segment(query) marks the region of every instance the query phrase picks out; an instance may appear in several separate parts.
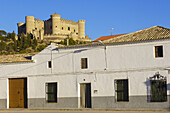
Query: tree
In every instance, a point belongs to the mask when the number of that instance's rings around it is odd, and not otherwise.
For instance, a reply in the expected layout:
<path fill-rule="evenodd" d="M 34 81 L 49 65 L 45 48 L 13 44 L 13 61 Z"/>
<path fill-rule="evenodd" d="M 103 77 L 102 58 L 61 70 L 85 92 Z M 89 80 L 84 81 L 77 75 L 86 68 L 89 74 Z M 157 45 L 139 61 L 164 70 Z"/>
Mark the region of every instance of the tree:
<path fill-rule="evenodd" d="M 74 41 L 71 37 L 69 40 L 69 45 L 73 45 L 77 44 L 76 41 Z"/>
<path fill-rule="evenodd" d="M 44 45 L 39 45 L 37 49 L 38 51 L 42 51 L 45 47 Z"/>
<path fill-rule="evenodd" d="M 5 37 L 0 34 L 1 36 L 0 35 L 0 40 L 4 41 L 5 39 Z"/>
<path fill-rule="evenodd" d="M 71 38 L 69 38 L 69 45 L 75 45 L 79 43 Z M 60 41 L 59 44 L 66 45 L 67 45 L 67 39 L 63 40 L 65 41 Z"/>
<path fill-rule="evenodd" d="M 9 43 L 7 47 L 7 51 L 9 52 L 13 52 L 14 50 L 14 43 Z"/>
<path fill-rule="evenodd" d="M 3 35 L 7 35 L 7 34 L 4 30 L 0 30 L 0 33 L 3 37 Z"/>
<path fill-rule="evenodd" d="M 14 30 L 11 34 L 11 38 L 14 42 L 15 38 L 15 34 Z"/>
<path fill-rule="evenodd" d="M 5 42 L 1 41 L 0 44 L 0 51 L 1 51 L 5 50 L 7 45 L 6 44 Z"/>
<path fill-rule="evenodd" d="M 11 39 L 11 33 L 7 33 L 7 38 L 6 36 L 7 39 Z"/>
<path fill-rule="evenodd" d="M 17 51 L 17 42 L 18 41 L 14 40 L 14 49 L 13 47 L 14 51 Z"/>
<path fill-rule="evenodd" d="M 21 48 L 19 47 L 21 47 L 20 43 L 21 39 L 19 35 L 17 42 L 17 47 Z"/>
<path fill-rule="evenodd" d="M 32 41 L 31 42 L 32 36 L 31 32 L 30 34 L 27 35 L 27 43 L 29 46 L 30 47 L 31 47 Z"/>
<path fill-rule="evenodd" d="M 24 36 L 23 39 L 23 43 L 22 48 L 25 49 L 29 47 L 28 40 L 27 42 L 27 37 Z"/>
<path fill-rule="evenodd" d="M 35 50 L 37 45 L 37 41 L 35 37 L 34 38 L 32 44 L 32 49 L 34 49 Z"/>
<path fill-rule="evenodd" d="M 33 41 L 33 45 L 37 46 L 37 41 L 35 37 L 34 37 Z"/>

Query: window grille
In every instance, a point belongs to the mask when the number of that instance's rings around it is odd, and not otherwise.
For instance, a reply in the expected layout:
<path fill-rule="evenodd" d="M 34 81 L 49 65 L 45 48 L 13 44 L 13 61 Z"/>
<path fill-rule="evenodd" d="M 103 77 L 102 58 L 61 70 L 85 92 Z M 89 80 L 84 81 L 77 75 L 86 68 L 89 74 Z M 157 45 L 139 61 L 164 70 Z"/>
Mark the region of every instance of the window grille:
<path fill-rule="evenodd" d="M 151 90 L 150 101 L 153 102 L 163 102 L 167 101 L 167 88 L 166 77 L 163 76 L 158 73 L 157 73 L 152 77 L 150 77 Z"/>
<path fill-rule="evenodd" d="M 125 101 L 129 101 L 129 97 L 128 86 L 128 80 L 126 79 L 122 80 L 116 80 L 116 96 L 117 102 Z"/>
<path fill-rule="evenodd" d="M 46 101 L 49 102 L 57 102 L 57 83 L 46 83 Z"/>

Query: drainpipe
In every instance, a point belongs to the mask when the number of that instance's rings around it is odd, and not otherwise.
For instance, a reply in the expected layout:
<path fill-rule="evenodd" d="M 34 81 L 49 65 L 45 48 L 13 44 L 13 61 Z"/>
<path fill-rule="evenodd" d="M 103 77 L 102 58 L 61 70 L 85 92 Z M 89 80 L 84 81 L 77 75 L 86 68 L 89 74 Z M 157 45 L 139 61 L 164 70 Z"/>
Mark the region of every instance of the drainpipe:
<path fill-rule="evenodd" d="M 105 69 L 104 69 L 106 72 L 107 68 L 107 56 L 105 55 L 107 55 L 106 51 L 106 47 L 103 43 L 104 47 L 105 57 Z"/>
<path fill-rule="evenodd" d="M 105 60 L 105 67 L 104 69 L 106 72 L 107 68 L 107 56 L 106 49 L 107 49 L 105 44 L 100 40 L 98 42 L 102 44 L 104 46 L 104 50 Z"/>

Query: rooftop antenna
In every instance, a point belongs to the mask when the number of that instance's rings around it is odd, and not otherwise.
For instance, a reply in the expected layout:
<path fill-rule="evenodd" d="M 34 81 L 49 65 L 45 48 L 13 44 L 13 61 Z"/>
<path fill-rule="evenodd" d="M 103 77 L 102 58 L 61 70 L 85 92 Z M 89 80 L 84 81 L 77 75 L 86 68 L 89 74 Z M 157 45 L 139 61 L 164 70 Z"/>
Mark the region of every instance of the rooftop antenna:
<path fill-rule="evenodd" d="M 111 35 L 112 37 L 112 32 L 114 29 L 115 28 L 111 28 Z"/>

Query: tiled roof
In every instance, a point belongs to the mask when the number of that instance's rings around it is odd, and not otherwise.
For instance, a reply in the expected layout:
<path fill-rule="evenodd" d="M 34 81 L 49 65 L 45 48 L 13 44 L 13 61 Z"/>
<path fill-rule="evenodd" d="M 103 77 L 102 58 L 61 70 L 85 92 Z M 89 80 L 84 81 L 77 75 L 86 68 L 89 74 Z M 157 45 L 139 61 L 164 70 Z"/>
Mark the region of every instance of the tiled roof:
<path fill-rule="evenodd" d="M 58 48 L 71 48 L 86 47 L 94 46 L 99 45 L 108 44 L 118 43 L 125 42 L 136 42 L 150 40 L 165 39 L 169 38 L 170 40 L 170 29 L 168 28 L 163 27 L 159 26 L 154 26 L 152 27 L 138 31 L 126 34 L 112 38 L 107 40 L 103 40 L 103 43 L 93 43 L 85 44 L 76 45 L 62 46 L 58 46 Z"/>
<path fill-rule="evenodd" d="M 141 41 L 150 40 L 165 39 L 170 38 L 170 29 L 168 28 L 163 27 L 159 26 L 154 26 L 152 27 L 138 31 L 131 33 L 126 34 L 121 36 L 119 36 L 115 38 L 110 39 L 102 42 L 106 43 L 113 43 L 124 42 L 128 42 Z"/>
<path fill-rule="evenodd" d="M 93 42 L 102 41 L 106 40 L 120 36 L 125 35 L 123 34 L 119 34 L 117 35 L 105 36 L 97 38 L 98 39 L 93 40 Z"/>
<path fill-rule="evenodd" d="M 29 53 L 25 54 L 21 54 L 7 55 L 0 55 L 0 63 L 7 63 L 20 62 L 32 62 L 31 57 L 32 56 L 36 54 L 34 53 Z"/>

